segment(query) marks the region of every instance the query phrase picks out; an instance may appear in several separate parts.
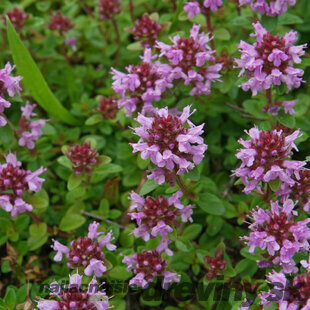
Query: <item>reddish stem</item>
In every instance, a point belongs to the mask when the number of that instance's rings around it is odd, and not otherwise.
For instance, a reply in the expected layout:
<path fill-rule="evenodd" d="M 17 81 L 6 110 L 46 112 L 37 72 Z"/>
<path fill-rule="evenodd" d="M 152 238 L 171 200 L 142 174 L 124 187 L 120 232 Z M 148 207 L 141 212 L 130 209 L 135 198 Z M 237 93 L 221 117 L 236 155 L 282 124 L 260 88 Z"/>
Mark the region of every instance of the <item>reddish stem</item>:
<path fill-rule="evenodd" d="M 212 37 L 213 32 L 211 18 L 210 9 L 206 9 L 206 15 L 207 29 L 210 33 Z M 213 38 L 210 42 L 212 49 L 215 50 L 215 44 Z"/>
<path fill-rule="evenodd" d="M 194 193 L 189 191 L 186 185 L 183 181 L 180 176 L 176 174 L 176 179 L 177 183 L 179 186 L 184 195 L 188 196 L 189 198 L 193 199 L 195 198 L 195 194 Z"/>
<path fill-rule="evenodd" d="M 129 0 L 129 9 L 132 22 L 135 23 L 134 11 L 134 7 L 133 0 Z"/>
<path fill-rule="evenodd" d="M 266 91 L 266 95 L 268 103 L 269 106 L 273 105 L 272 98 L 272 94 L 271 89 L 267 89 Z"/>
<path fill-rule="evenodd" d="M 48 232 L 54 235 L 58 235 L 59 236 L 68 238 L 72 237 L 72 234 L 69 234 L 59 231 L 59 229 L 54 229 L 51 227 L 47 226 L 47 228 Z M 37 224 L 43 223 L 42 222 L 42 220 L 36 215 L 32 212 L 28 212 L 30 211 L 27 212 L 36 223 Z"/>

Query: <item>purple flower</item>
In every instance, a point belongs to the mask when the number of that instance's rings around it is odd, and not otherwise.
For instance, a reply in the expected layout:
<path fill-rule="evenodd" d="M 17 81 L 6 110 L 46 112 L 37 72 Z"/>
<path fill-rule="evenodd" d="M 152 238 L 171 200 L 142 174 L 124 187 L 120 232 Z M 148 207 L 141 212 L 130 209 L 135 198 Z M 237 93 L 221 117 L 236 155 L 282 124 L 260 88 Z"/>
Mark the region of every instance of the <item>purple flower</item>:
<path fill-rule="evenodd" d="M 174 194 L 168 199 L 163 196 L 159 196 L 155 199 L 149 196 L 148 195 L 145 199 L 132 191 L 131 200 L 135 202 L 131 209 L 139 212 L 130 212 L 129 214 L 132 220 L 136 220 L 138 226 L 133 232 L 136 237 L 141 236 L 143 240 L 147 241 L 151 238 L 158 236 L 165 237 L 170 233 L 174 231 L 174 227 L 179 226 L 178 218 L 181 217 L 181 222 L 187 222 L 191 220 L 192 208 L 194 207 L 190 205 L 186 207 L 179 200 L 183 195 L 181 191 Z M 182 212 L 184 208 L 187 211 Z"/>
<path fill-rule="evenodd" d="M 162 258 L 159 252 L 150 250 L 143 250 L 142 253 L 136 253 L 131 257 L 125 256 L 122 262 L 126 264 L 128 271 L 133 270 L 135 275 L 129 282 L 130 286 L 140 286 L 143 288 L 147 288 L 148 284 L 152 282 L 154 278 L 159 277 L 163 277 L 162 287 L 167 290 L 172 283 L 173 282 L 179 282 L 180 280 L 178 275 L 167 270 L 168 261 Z"/>
<path fill-rule="evenodd" d="M 34 173 L 29 170 L 25 170 L 21 168 L 21 164 L 16 158 L 15 154 L 9 154 L 6 158 L 6 164 L 0 164 L 0 204 L 1 208 L 10 213 L 14 217 L 20 213 L 32 210 L 32 206 L 24 201 L 22 197 L 24 192 L 24 191 L 28 191 L 37 192 L 41 190 L 42 184 L 44 181 L 44 179 L 39 177 L 46 169 L 42 167 L 35 171 Z"/>
<path fill-rule="evenodd" d="M 294 262 L 293 257 L 297 252 L 307 250 L 309 249 L 308 239 L 310 238 L 310 230 L 307 225 L 310 221 L 310 218 L 303 221 L 295 222 L 293 216 L 297 213 L 293 211 L 294 205 L 293 200 L 284 200 L 283 207 L 280 206 L 278 201 L 274 202 L 271 201 L 271 210 L 264 210 L 258 207 L 257 210 L 252 210 L 250 216 L 253 220 L 253 223 L 249 225 L 251 231 L 248 238 L 246 235 L 243 239 L 250 248 L 249 252 L 254 254 L 256 247 L 266 250 L 269 256 L 266 262 L 271 262 L 275 265 L 279 265 L 283 268 L 283 272 L 286 273 L 296 272 L 297 269 Z"/>
<path fill-rule="evenodd" d="M 278 309 L 285 310 L 296 310 L 294 309 L 308 310 L 310 306 L 310 273 L 300 273 L 295 276 L 292 281 L 289 282 L 286 277 L 286 275 L 281 272 L 277 272 L 273 270 L 272 273 L 268 274 L 266 282 L 277 288 L 278 291 L 282 290 L 282 294 L 275 296 L 275 291 L 276 290 L 272 289 L 266 292 L 262 292 L 259 296 L 261 300 L 260 304 L 265 308 L 269 308 L 269 305 L 273 304 L 277 304 Z"/>
<path fill-rule="evenodd" d="M 222 0 L 191 0 L 193 1 L 186 2 L 184 7 L 184 11 L 188 12 L 188 16 L 189 18 L 193 18 L 193 17 L 201 12 L 204 14 L 206 14 L 207 9 L 210 9 L 212 11 L 217 11 L 219 7 L 223 5 L 223 4 Z"/>
<path fill-rule="evenodd" d="M 235 175 L 242 178 L 241 179 L 245 187 L 244 192 L 248 194 L 255 189 L 260 190 L 260 181 L 267 182 L 275 179 L 280 178 L 281 182 L 293 186 L 295 182 L 291 176 L 294 171 L 299 170 L 305 165 L 305 162 L 293 161 L 288 160 L 292 149 L 298 150 L 294 142 L 300 135 L 298 130 L 286 137 L 281 130 L 262 131 L 255 127 L 246 132 L 252 139 L 248 140 L 239 139 L 238 141 L 245 149 L 239 149 L 236 155 L 237 158 L 242 160 L 241 166 L 234 171 Z"/>
<path fill-rule="evenodd" d="M 273 16 L 280 15 L 286 12 L 289 6 L 293 6 L 296 4 L 296 0 L 273 0 L 269 1 L 265 0 L 239 0 L 239 2 L 240 6 L 248 4 L 249 5 L 250 5 L 252 10 L 257 12 L 262 15 L 266 14 L 268 16 Z"/>
<path fill-rule="evenodd" d="M 77 39 L 74 37 L 69 38 L 69 37 L 65 39 L 65 43 L 69 46 L 70 46 L 73 51 L 76 51 L 77 50 L 77 46 L 76 45 Z"/>
<path fill-rule="evenodd" d="M 118 102 L 119 108 L 124 107 L 129 117 L 134 111 L 138 110 L 144 113 L 148 112 L 152 112 L 153 108 L 152 103 L 161 99 L 161 95 L 165 92 L 166 89 L 172 87 L 171 79 L 169 75 L 171 67 L 165 64 L 162 64 L 158 61 L 153 63 L 153 59 L 158 56 L 152 56 L 152 49 L 146 48 L 141 63 L 135 66 L 131 65 L 126 68 L 128 72 L 127 74 L 118 71 L 112 68 L 113 82 L 112 87 L 116 93 L 120 94 L 121 98 Z"/>
<path fill-rule="evenodd" d="M 20 94 L 21 88 L 19 84 L 23 77 L 19 76 L 10 76 L 11 73 L 15 67 L 15 65 L 11 66 L 9 62 L 8 62 L 3 69 L 0 70 L 0 114 L 4 112 L 5 109 L 10 107 L 11 106 L 10 102 L 5 99 L 6 96 L 12 97 L 16 94 Z M 0 127 L 1 127 L 5 126 L 7 122 L 4 116 L 0 116 Z"/>
<path fill-rule="evenodd" d="M 191 2 L 186 2 L 184 7 L 184 11 L 188 12 L 188 17 L 191 18 L 192 18 L 197 15 L 200 14 L 201 10 L 200 11 L 200 6 L 199 2 L 193 1 L 189 1 Z"/>
<path fill-rule="evenodd" d="M 55 281 L 50 284 L 50 295 L 57 298 L 57 300 L 36 300 L 37 306 L 40 310 L 51 310 L 74 309 L 92 309 L 105 310 L 109 309 L 109 299 L 103 289 L 98 290 L 100 286 L 94 278 L 88 285 L 88 289 L 84 290 L 81 285 L 82 281 L 82 277 L 77 273 L 69 277 L 70 279 L 69 285 L 63 287 Z"/>
<path fill-rule="evenodd" d="M 203 138 L 200 136 L 203 132 L 202 128 L 204 124 L 196 126 L 188 120 L 190 114 L 190 106 L 187 106 L 180 117 L 169 114 L 167 107 L 162 109 L 155 109 L 155 117 L 147 117 L 139 114 L 136 120 L 141 126 L 134 129 L 136 135 L 140 137 L 139 143 L 131 143 L 134 153 L 141 152 L 142 159 L 150 158 L 154 164 L 161 168 L 165 168 L 169 170 L 174 170 L 178 175 L 192 169 L 201 162 L 204 157 L 203 153 L 207 150 L 207 145 L 203 143 Z M 185 123 L 190 128 L 185 128 Z M 162 179 L 156 178 L 156 179 L 161 181 Z"/>
<path fill-rule="evenodd" d="M 33 111 L 36 106 L 35 104 L 31 105 L 27 100 L 26 105 L 26 106 L 21 108 L 22 112 L 22 115 L 19 122 L 19 126 L 18 133 L 21 137 L 17 143 L 21 146 L 25 146 L 29 149 L 33 149 L 35 146 L 34 141 L 38 140 L 39 138 L 42 134 L 42 130 L 41 130 L 45 125 L 45 120 L 31 120 L 31 117 L 37 115 Z"/>
<path fill-rule="evenodd" d="M 299 101 L 297 100 L 292 100 L 290 101 L 282 101 L 282 105 L 286 114 L 294 115 L 295 113 L 294 108 L 293 110 L 294 105 Z"/>
<path fill-rule="evenodd" d="M 185 85 L 191 85 L 192 89 L 190 93 L 191 96 L 204 94 L 208 95 L 211 90 L 211 83 L 219 79 L 220 76 L 218 72 L 222 69 L 223 64 L 215 64 L 215 57 L 212 55 L 216 52 L 211 49 L 208 43 L 210 39 L 208 35 L 204 33 L 199 33 L 200 29 L 200 25 L 193 25 L 188 39 L 177 35 L 171 39 L 173 45 L 168 45 L 161 42 L 157 42 L 157 47 L 160 52 L 160 57 L 169 60 L 171 68 L 168 75 L 170 80 L 183 79 Z"/>
<path fill-rule="evenodd" d="M 51 246 L 57 253 L 54 258 L 55 261 L 61 261 L 64 254 L 68 260 L 67 264 L 69 268 L 76 268 L 85 267 L 84 271 L 85 275 L 90 276 L 93 272 L 96 277 L 101 277 L 106 270 L 103 249 L 105 247 L 110 251 L 114 251 L 117 247 L 110 242 L 115 239 L 114 238 L 111 231 L 102 237 L 103 233 L 97 231 L 100 223 L 94 222 L 88 226 L 88 237 L 79 237 L 78 239 L 71 242 L 70 247 L 65 246 L 53 239 L 54 244 Z"/>
<path fill-rule="evenodd" d="M 298 57 L 305 54 L 306 44 L 297 46 L 292 45 L 297 39 L 296 32 L 292 31 L 288 32 L 282 39 L 278 34 L 273 36 L 257 22 L 257 23 L 253 25 L 255 32 L 252 36 L 256 37 L 256 42 L 251 45 L 241 40 L 238 46 L 241 53 L 241 59 L 235 59 L 238 68 L 242 68 L 238 76 L 242 76 L 245 72 L 249 80 L 241 85 L 242 89 L 245 91 L 251 89 L 253 96 L 257 95 L 257 92 L 266 89 L 270 89 L 272 85 L 279 85 L 285 83 L 289 92 L 293 87 L 298 88 L 303 81 L 302 78 L 304 71 L 293 67 L 294 63 L 299 64 L 302 60 Z"/>

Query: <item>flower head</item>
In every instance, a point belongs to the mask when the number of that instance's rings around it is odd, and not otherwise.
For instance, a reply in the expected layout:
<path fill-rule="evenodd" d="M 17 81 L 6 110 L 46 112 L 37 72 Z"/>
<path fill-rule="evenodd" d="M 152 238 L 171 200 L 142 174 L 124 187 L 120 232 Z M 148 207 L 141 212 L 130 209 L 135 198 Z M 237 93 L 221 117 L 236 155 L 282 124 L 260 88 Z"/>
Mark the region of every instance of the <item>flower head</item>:
<path fill-rule="evenodd" d="M 103 119 L 113 119 L 115 118 L 118 111 L 118 108 L 116 99 L 112 98 L 109 98 L 101 97 L 99 102 L 99 106 L 97 107 L 96 111 L 100 113 Z"/>
<path fill-rule="evenodd" d="M 168 75 L 172 68 L 168 65 L 162 64 L 158 61 L 153 63 L 153 59 L 158 56 L 152 56 L 152 49 L 146 48 L 141 63 L 137 65 L 131 65 L 126 68 L 128 73 L 122 73 L 112 68 L 113 79 L 114 81 L 112 87 L 116 93 L 120 94 L 121 98 L 118 102 L 119 108 L 125 107 L 128 117 L 136 110 L 143 112 L 141 113 L 153 112 L 154 109 L 152 103 L 160 100 L 161 96 L 167 88 L 171 88 L 173 86 Z"/>
<path fill-rule="evenodd" d="M 150 157 L 151 161 L 160 168 L 166 168 L 170 170 L 175 170 L 178 175 L 192 169 L 201 162 L 204 157 L 203 153 L 207 150 L 207 145 L 203 143 L 203 138 L 200 136 L 203 132 L 202 128 L 204 124 L 196 126 L 188 120 L 190 114 L 190 106 L 187 106 L 180 117 L 170 114 L 167 107 L 162 109 L 157 109 L 154 117 L 146 117 L 141 114 L 138 115 L 136 121 L 140 123 L 141 127 L 135 128 L 135 134 L 141 137 L 137 144 L 132 142 L 133 152 L 141 152 L 141 157 L 145 160 Z"/>
<path fill-rule="evenodd" d="M 168 60 L 172 69 L 169 74 L 170 80 L 183 79 L 185 85 L 191 85 L 192 89 L 190 95 L 195 96 L 193 95 L 209 94 L 211 90 L 211 83 L 221 78 L 218 72 L 222 69 L 222 64 L 218 64 L 214 63 L 215 59 L 213 55 L 215 51 L 211 49 L 208 43 L 210 39 L 208 35 L 204 33 L 199 33 L 200 29 L 200 25 L 193 25 L 192 29 L 191 29 L 189 38 L 181 37 L 177 35 L 171 39 L 173 45 L 168 45 L 161 42 L 157 42 L 157 49 L 161 52 L 159 56 Z"/>
<path fill-rule="evenodd" d="M 12 97 L 16 94 L 20 94 L 21 89 L 20 85 L 20 81 L 24 78 L 20 76 L 10 76 L 11 73 L 15 67 L 15 65 L 11 66 L 9 62 L 8 62 L 3 69 L 0 69 L 0 113 L 1 115 L 3 113 L 5 109 L 10 107 L 11 103 L 4 98 L 7 96 Z M 0 127 L 4 127 L 7 123 L 6 119 L 2 116 L 0 115 Z"/>
<path fill-rule="evenodd" d="M 192 212 L 188 215 L 182 211 L 187 208 L 179 202 L 179 198 L 182 197 L 182 192 L 180 191 L 171 196 L 168 200 L 165 196 L 159 196 L 155 199 L 149 196 L 144 199 L 144 198 L 133 192 L 130 197 L 135 203 L 130 209 L 138 211 L 129 213 L 131 219 L 137 221 L 138 227 L 133 232 L 135 236 L 141 236 L 146 241 L 159 235 L 165 237 L 175 229 L 173 228 L 179 226 L 178 218 L 180 217 L 182 222 L 192 221 L 190 216 Z M 191 211 L 192 206 L 190 206 Z"/>
<path fill-rule="evenodd" d="M 240 6 L 248 4 L 251 8 L 252 10 L 257 12 L 262 15 L 266 14 L 268 16 L 273 16 L 280 15 L 286 12 L 289 6 L 293 6 L 296 4 L 296 0 L 265 0 L 239 0 L 239 2 Z"/>
<path fill-rule="evenodd" d="M 294 310 L 300 309 L 305 310 L 309 309 L 310 305 L 310 273 L 308 272 L 305 274 L 299 274 L 294 277 L 292 282 L 290 284 L 286 276 L 286 275 L 281 272 L 277 272 L 273 270 L 272 273 L 268 274 L 266 282 L 274 286 L 278 290 L 282 289 L 282 294 L 277 296 L 275 299 L 274 289 L 269 290 L 271 291 L 261 293 L 259 297 L 261 300 L 260 304 L 266 309 L 272 302 L 278 304 L 278 309 L 285 310 Z"/>
<path fill-rule="evenodd" d="M 22 197 L 24 192 L 27 191 L 37 192 L 41 190 L 42 184 L 44 181 L 44 179 L 39 177 L 46 169 L 42 167 L 34 172 L 21 168 L 21 163 L 17 161 L 15 154 L 9 154 L 6 158 L 6 164 L 0 164 L 0 204 L 1 208 L 10 213 L 14 217 L 20 213 L 32 210 L 32 206 L 24 201 Z"/>
<path fill-rule="evenodd" d="M 12 24 L 16 29 L 20 29 L 24 28 L 25 24 L 29 17 L 27 13 L 21 10 L 20 10 L 16 7 L 14 7 L 12 11 L 6 13 Z"/>
<path fill-rule="evenodd" d="M 298 130 L 287 136 L 280 130 L 263 131 L 255 127 L 247 132 L 251 139 L 247 140 L 239 139 L 238 141 L 245 149 L 239 149 L 236 155 L 237 158 L 242 160 L 241 166 L 235 170 L 235 175 L 242 178 L 241 179 L 245 187 L 244 192 L 248 194 L 255 189 L 260 190 L 260 181 L 267 182 L 275 179 L 280 178 L 281 182 L 286 183 L 290 186 L 293 186 L 295 182 L 291 176 L 293 172 L 302 168 L 306 164 L 303 162 L 288 160 L 292 149 L 297 149 L 294 142 L 300 135 Z"/>
<path fill-rule="evenodd" d="M 78 239 L 71 242 L 70 247 L 63 245 L 54 239 L 51 247 L 57 252 L 54 258 L 55 261 L 61 261 L 64 254 L 67 259 L 67 263 L 68 267 L 72 268 L 76 268 L 85 267 L 84 272 L 86 276 L 91 276 L 93 272 L 96 277 L 101 277 L 106 270 L 104 263 L 105 256 L 104 258 L 103 248 L 105 247 L 109 250 L 112 251 L 116 249 L 115 245 L 110 243 L 113 239 L 111 231 L 101 238 L 98 237 L 104 233 L 97 232 L 99 224 L 95 222 L 89 225 L 87 237 L 79 237 Z"/>
<path fill-rule="evenodd" d="M 77 145 L 71 148 L 71 149 L 67 154 L 67 156 L 70 160 L 72 165 L 73 170 L 75 171 L 76 175 L 80 175 L 83 171 L 90 175 L 92 166 L 96 164 L 98 155 L 97 150 L 90 147 L 90 143 L 86 141 L 81 145 Z"/>
<path fill-rule="evenodd" d="M 163 277 L 162 288 L 167 289 L 174 282 L 179 282 L 180 280 L 178 275 L 174 273 L 167 271 L 168 261 L 162 258 L 159 252 L 150 250 L 143 250 L 142 253 L 135 253 L 132 257 L 124 256 L 123 263 L 127 264 L 127 271 L 133 270 L 135 275 L 129 282 L 129 286 L 139 286 L 143 288 L 147 288 L 148 284 L 152 282 L 154 278 L 159 277 Z"/>
<path fill-rule="evenodd" d="M 120 1 L 116 0 L 99 0 L 98 7 L 99 5 L 99 8 L 100 18 L 109 20 L 113 19 L 115 15 L 119 14 L 121 11 L 121 5 Z"/>
<path fill-rule="evenodd" d="M 204 14 L 205 14 L 207 9 L 209 9 L 212 11 L 217 11 L 219 7 L 223 5 L 223 4 L 222 0 L 193 0 L 186 2 L 184 7 L 184 11 L 188 12 L 188 16 L 189 18 L 193 18 L 193 17 L 201 12 Z"/>
<path fill-rule="evenodd" d="M 48 28 L 52 30 L 57 30 L 62 35 L 66 32 L 67 32 L 74 27 L 71 21 L 68 17 L 63 16 L 59 10 L 55 15 L 56 16 L 51 16 L 50 21 L 49 25 L 48 23 Z"/>
<path fill-rule="evenodd" d="M 270 89 L 271 85 L 280 85 L 281 83 L 285 83 L 289 92 L 293 87 L 298 88 L 303 81 L 301 77 L 303 76 L 304 72 L 302 69 L 294 68 L 294 63 L 299 64 L 301 61 L 300 56 L 304 55 L 307 44 L 296 46 L 292 44 L 297 41 L 296 32 L 292 31 L 286 33 L 284 37 L 281 38 L 278 34 L 273 36 L 258 22 L 252 26 L 254 26 L 255 32 L 252 36 L 256 37 L 256 42 L 252 45 L 243 41 L 242 40 L 238 46 L 241 53 L 241 59 L 236 59 L 237 67 L 241 68 L 239 75 L 240 76 L 246 72 L 246 74 L 249 78 L 249 80 L 241 85 L 242 89 L 246 91 L 251 89 L 253 96 L 255 96 L 259 90 Z"/>
<path fill-rule="evenodd" d="M 284 273 L 296 272 L 297 269 L 294 262 L 293 257 L 297 252 L 307 250 L 309 249 L 309 244 L 307 240 L 310 238 L 310 230 L 307 225 L 310 221 L 310 218 L 303 221 L 294 222 L 293 215 L 297 213 L 293 211 L 294 205 L 293 200 L 285 200 L 282 207 L 280 206 L 278 201 L 274 202 L 271 202 L 271 210 L 264 210 L 258 207 L 251 212 L 250 216 L 253 220 L 253 222 L 249 227 L 252 231 L 248 236 L 242 237 L 250 248 L 249 253 L 255 253 L 255 248 L 257 247 L 267 251 L 268 255 L 267 261 L 276 265 L 281 265 Z"/>
<path fill-rule="evenodd" d="M 31 117 L 37 115 L 33 111 L 36 106 L 35 104 L 31 105 L 27 100 L 26 105 L 26 106 L 21 108 L 22 112 L 22 115 L 19 122 L 19 126 L 18 133 L 21 137 L 18 142 L 20 146 L 25 146 L 29 149 L 33 149 L 35 146 L 34 141 L 38 140 L 39 138 L 42 134 L 42 130 L 41 130 L 45 125 L 45 120 L 31 120 Z"/>
<path fill-rule="evenodd" d="M 144 14 L 141 19 L 139 19 L 135 21 L 135 25 L 131 30 L 134 36 L 134 39 L 138 41 L 142 39 L 142 45 L 147 48 L 147 47 L 151 47 L 156 41 L 158 37 L 158 36 L 162 30 L 162 26 L 154 19 L 151 19 L 148 14 Z"/>
<path fill-rule="evenodd" d="M 100 289 L 100 287 L 95 279 L 90 282 L 87 290 L 82 289 L 82 277 L 78 273 L 70 276 L 70 284 L 63 287 L 55 281 L 50 284 L 50 295 L 58 298 L 55 300 L 41 300 L 37 301 L 37 307 L 41 310 L 52 310 L 75 309 L 80 309 L 93 310 L 97 309 L 104 310 L 109 309 L 109 299 L 106 294 L 104 290 Z"/>

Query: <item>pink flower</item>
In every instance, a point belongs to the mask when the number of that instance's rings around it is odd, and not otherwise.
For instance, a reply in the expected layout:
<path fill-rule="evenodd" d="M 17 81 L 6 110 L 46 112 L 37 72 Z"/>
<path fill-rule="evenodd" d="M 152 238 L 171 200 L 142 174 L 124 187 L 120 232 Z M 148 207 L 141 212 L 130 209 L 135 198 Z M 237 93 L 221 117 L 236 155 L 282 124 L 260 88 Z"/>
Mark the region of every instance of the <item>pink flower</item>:
<path fill-rule="evenodd" d="M 34 173 L 29 170 L 25 170 L 21 168 L 21 164 L 16 158 L 15 154 L 9 154 L 6 158 L 6 164 L 0 164 L 0 204 L 1 208 L 10 213 L 14 217 L 21 213 L 32 210 L 32 206 L 24 201 L 22 197 L 24 192 L 24 191 L 28 191 L 37 192 L 41 190 L 44 179 L 39 177 L 46 169 L 42 167 L 35 171 Z"/>
<path fill-rule="evenodd" d="M 294 222 L 293 215 L 297 215 L 295 211 L 293 211 L 294 205 L 293 200 L 285 200 L 281 208 L 278 201 L 274 202 L 271 201 L 271 211 L 262 209 L 257 206 L 257 210 L 253 210 L 250 215 L 254 222 L 249 227 L 252 231 L 248 237 L 246 236 L 242 238 L 250 248 L 249 252 L 254 254 L 256 246 L 266 251 L 270 257 L 266 261 L 277 265 L 281 265 L 284 273 L 296 272 L 297 269 L 294 262 L 293 257 L 297 252 L 307 250 L 309 247 L 308 239 L 310 238 L 310 230 L 307 225 L 310 221 L 310 218 L 303 221 Z"/>
<path fill-rule="evenodd" d="M 217 11 L 219 7 L 223 5 L 223 4 L 222 0 L 191 0 L 193 1 L 186 2 L 184 7 L 184 11 L 188 12 L 188 16 L 189 18 L 193 18 L 193 17 L 201 12 L 204 14 L 206 14 L 206 10 L 209 9 L 212 11 Z"/>
<path fill-rule="evenodd" d="M 279 178 L 284 183 L 293 186 L 295 182 L 291 176 L 293 172 L 301 169 L 305 164 L 305 162 L 293 161 L 288 160 L 292 149 L 297 149 L 293 141 L 299 137 L 299 129 L 290 135 L 285 137 L 281 130 L 264 131 L 254 127 L 247 132 L 251 139 L 247 140 L 239 139 L 238 141 L 245 149 L 239 149 L 236 155 L 237 158 L 242 160 L 241 166 L 234 171 L 235 175 L 242 178 L 241 179 L 245 187 L 244 192 L 248 194 L 255 189 L 260 190 L 260 181 L 267 182 Z"/>
<path fill-rule="evenodd" d="M 153 282 L 154 278 L 159 277 L 163 277 L 162 287 L 167 290 L 172 283 L 173 282 L 179 282 L 180 280 L 178 275 L 167 270 L 168 261 L 162 258 L 159 252 L 150 250 L 149 251 L 143 250 L 142 253 L 135 253 L 132 257 L 124 256 L 123 263 L 127 264 L 127 271 L 133 270 L 135 276 L 130 280 L 129 284 L 132 286 L 140 286 L 143 288 L 147 288 L 148 284 L 149 283 Z"/>
<path fill-rule="evenodd" d="M 177 35 L 171 39 L 173 45 L 168 45 L 161 42 L 157 42 L 157 47 L 160 52 L 160 57 L 169 60 L 171 68 L 169 72 L 169 77 L 171 81 L 178 79 L 183 79 L 185 85 L 191 85 L 192 89 L 190 93 L 191 96 L 204 94 L 208 95 L 211 90 L 211 83 L 219 80 L 220 76 L 219 72 L 223 65 L 221 64 L 215 64 L 215 57 L 212 55 L 216 52 L 211 49 L 208 43 L 210 39 L 208 35 L 204 33 L 199 33 L 200 29 L 200 25 L 193 25 L 188 39 Z"/>
<path fill-rule="evenodd" d="M 280 15 L 286 12 L 289 6 L 293 6 L 296 4 L 296 0 L 273 0 L 269 1 L 265 0 L 239 0 L 240 7 L 241 6 L 246 4 L 250 5 L 252 10 L 257 12 L 262 15 L 266 14 L 268 16 L 273 16 Z"/>
<path fill-rule="evenodd" d="M 88 237 L 79 237 L 78 239 L 71 242 L 70 247 L 67 247 L 55 240 L 53 240 L 54 244 L 51 246 L 57 253 L 53 260 L 57 261 L 61 261 L 64 254 L 65 254 L 68 261 L 67 263 L 68 267 L 72 268 L 76 268 L 85 267 L 84 271 L 85 275 L 90 276 L 93 272 L 96 277 L 101 277 L 106 270 L 103 249 L 105 247 L 110 251 L 114 251 L 117 247 L 110 242 L 115 238 L 112 236 L 112 232 L 109 232 L 104 236 L 100 238 L 103 233 L 97 231 L 99 223 L 94 222 L 88 226 Z"/>
<path fill-rule="evenodd" d="M 192 18 L 197 15 L 200 14 L 200 6 L 199 2 L 193 1 L 189 1 L 191 2 L 186 2 L 184 7 L 184 11 L 188 12 L 188 17 L 191 18 Z"/>
<path fill-rule="evenodd" d="M 252 36 L 256 37 L 256 42 L 251 45 L 241 40 L 238 46 L 241 53 L 241 59 L 235 59 L 237 67 L 241 69 L 239 76 L 242 76 L 245 72 L 249 80 L 241 85 L 242 89 L 246 91 L 251 89 L 253 96 L 257 95 L 257 92 L 266 89 L 270 89 L 271 85 L 279 85 L 285 83 L 289 92 L 293 87 L 298 88 L 303 81 L 302 78 L 304 71 L 293 67 L 294 63 L 300 63 L 300 56 L 304 55 L 307 44 L 296 46 L 291 45 L 297 40 L 296 32 L 291 31 L 282 38 L 279 35 L 273 36 L 257 22 L 257 23 L 253 25 L 255 32 Z"/>
<path fill-rule="evenodd" d="M 166 237 L 170 233 L 174 231 L 174 227 L 179 226 L 178 218 L 181 217 L 181 222 L 187 222 L 191 220 L 190 216 L 192 211 L 186 211 L 185 213 L 189 212 L 189 216 L 184 216 L 183 209 L 192 209 L 193 206 L 190 205 L 186 207 L 178 200 L 182 196 L 182 192 L 180 191 L 174 194 L 168 199 L 163 196 L 159 196 L 155 199 L 149 196 L 148 195 L 145 199 L 132 191 L 131 198 L 135 203 L 131 208 L 131 210 L 139 211 L 128 213 L 132 220 L 136 220 L 138 226 L 133 232 L 136 237 L 141 236 L 144 241 L 146 241 L 159 235 L 162 237 Z"/>
<path fill-rule="evenodd" d="M 57 298 L 57 300 L 36 300 L 37 306 L 40 310 L 51 310 L 74 309 L 94 309 L 94 307 L 99 310 L 106 310 L 110 308 L 109 303 L 109 299 L 103 289 L 98 290 L 100 286 L 94 278 L 88 285 L 88 289 L 84 290 L 81 285 L 82 281 L 82 277 L 78 274 L 73 274 L 75 275 L 69 276 L 70 280 L 69 285 L 63 287 L 55 281 L 50 285 L 50 295 Z"/>
<path fill-rule="evenodd" d="M 148 157 L 156 165 L 161 168 L 165 168 L 169 170 L 175 170 L 178 175 L 192 169 L 201 162 L 204 157 L 203 153 L 207 150 L 207 145 L 203 143 L 203 138 L 200 136 L 203 132 L 202 128 L 204 124 L 196 126 L 188 120 L 190 114 L 190 106 L 187 106 L 180 117 L 169 114 L 167 107 L 162 109 L 156 109 L 154 117 L 146 117 L 141 114 L 139 114 L 136 120 L 141 126 L 134 129 L 136 134 L 141 138 L 137 143 L 131 143 L 134 153 L 141 152 L 141 156 L 145 161 Z M 189 128 L 183 127 L 186 123 Z"/>

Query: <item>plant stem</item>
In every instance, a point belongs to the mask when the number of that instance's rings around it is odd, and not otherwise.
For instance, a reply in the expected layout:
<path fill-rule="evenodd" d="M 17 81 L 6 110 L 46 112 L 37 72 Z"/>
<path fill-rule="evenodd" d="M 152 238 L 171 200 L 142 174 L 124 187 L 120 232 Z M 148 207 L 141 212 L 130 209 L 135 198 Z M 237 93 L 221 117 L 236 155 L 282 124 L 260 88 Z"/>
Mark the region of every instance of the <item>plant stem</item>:
<path fill-rule="evenodd" d="M 195 198 L 195 194 L 194 193 L 189 191 L 186 185 L 183 181 L 180 176 L 176 174 L 176 179 L 177 183 L 179 186 L 184 195 L 188 196 L 189 198 L 193 199 Z"/>
<path fill-rule="evenodd" d="M 116 36 L 116 39 L 118 46 L 115 57 L 115 65 L 117 66 L 119 58 L 119 55 L 122 44 L 119 31 L 118 26 L 114 17 L 113 16 L 112 20 L 111 20 L 113 25 Z"/>
<path fill-rule="evenodd" d="M 134 7 L 133 0 L 129 0 L 129 6 L 130 16 L 133 23 L 135 22 L 134 11 Z"/>
<path fill-rule="evenodd" d="M 51 227 L 47 226 L 47 229 L 49 233 L 63 237 L 69 238 L 72 237 L 72 234 L 70 234 L 59 231 L 59 228 L 55 229 Z M 27 212 L 36 223 L 37 224 L 43 223 L 42 222 L 42 220 L 36 215 L 32 212 L 28 212 L 30 211 Z"/>
<path fill-rule="evenodd" d="M 266 95 L 268 103 L 268 105 L 273 105 L 272 99 L 272 95 L 271 88 L 266 90 Z"/>
<path fill-rule="evenodd" d="M 213 30 L 212 27 L 211 18 L 210 9 L 207 9 L 206 12 L 206 19 L 207 25 L 207 29 L 210 33 L 212 37 L 213 34 Z M 210 42 L 212 49 L 215 50 L 215 45 L 214 40 L 213 38 Z"/>
<path fill-rule="evenodd" d="M 96 220 L 105 222 L 111 225 L 116 225 L 120 227 L 121 229 L 125 229 L 125 225 L 124 227 L 123 225 L 113 221 L 106 219 L 105 219 L 101 217 L 86 211 L 83 211 L 82 209 L 81 214 L 82 214 L 91 218 L 96 219 Z"/>

